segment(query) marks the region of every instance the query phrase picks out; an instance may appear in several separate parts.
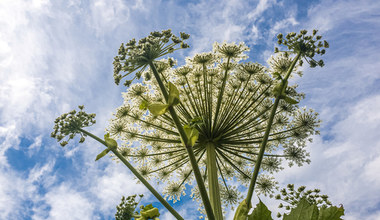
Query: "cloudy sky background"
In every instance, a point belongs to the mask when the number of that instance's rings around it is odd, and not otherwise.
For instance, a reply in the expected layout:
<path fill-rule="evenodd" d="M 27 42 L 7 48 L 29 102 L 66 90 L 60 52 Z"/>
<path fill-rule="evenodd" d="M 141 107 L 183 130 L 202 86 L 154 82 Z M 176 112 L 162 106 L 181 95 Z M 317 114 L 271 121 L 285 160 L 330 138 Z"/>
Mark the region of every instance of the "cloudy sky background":
<path fill-rule="evenodd" d="M 152 0 L 148 1 L 98 0 L 90 1 L 0 0 L 0 219 L 111 219 L 122 195 L 145 193 L 144 204 L 156 201 L 142 185 L 137 185 L 131 174 L 125 167 L 106 158 L 94 163 L 94 158 L 103 148 L 97 143 L 88 139 L 85 144 L 79 145 L 71 143 L 63 149 L 49 136 L 56 117 L 82 104 L 86 106 L 87 113 L 97 113 L 97 124 L 89 129 L 101 137 L 113 110 L 122 104 L 121 92 L 126 88 L 114 84 L 112 74 L 112 61 L 121 43 L 133 38 L 141 39 L 152 31 L 171 28 L 175 34 L 183 31 L 191 35 L 189 42 L 191 48 L 174 54 L 179 61 L 195 53 L 211 50 L 213 41 L 243 41 L 251 47 L 250 60 L 264 63 L 273 51 L 276 34 L 315 28 L 330 42 L 330 48 L 324 58 L 326 66 L 322 68 L 306 69 L 302 78 L 295 80 L 300 84 L 299 89 L 307 94 L 306 99 L 300 104 L 316 109 L 323 121 L 321 133 L 309 147 L 312 163 L 299 168 L 288 168 L 276 175 L 277 180 L 284 186 L 288 183 L 321 189 L 323 193 L 328 194 L 335 205 L 343 203 L 346 210 L 345 219 L 380 219 L 380 40 L 380 0 L 315 1 L 276 0 L 162 1 Z M 174 205 L 186 219 L 195 219 L 197 206 L 188 198 Z M 162 207 L 162 219 L 171 219 L 170 214 Z M 272 210 L 276 203 L 265 199 Z M 230 211 L 228 220 L 234 214 Z"/>

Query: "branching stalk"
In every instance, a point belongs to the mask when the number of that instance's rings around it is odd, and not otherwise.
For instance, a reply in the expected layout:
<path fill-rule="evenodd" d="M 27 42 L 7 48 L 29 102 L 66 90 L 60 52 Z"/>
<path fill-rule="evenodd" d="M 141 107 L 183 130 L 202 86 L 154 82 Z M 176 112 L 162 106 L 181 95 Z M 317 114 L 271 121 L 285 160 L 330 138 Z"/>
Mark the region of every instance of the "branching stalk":
<path fill-rule="evenodd" d="M 265 131 L 262 142 L 261 141 L 260 149 L 255 165 L 252 179 L 251 180 L 249 188 L 246 199 L 245 201 L 249 204 L 250 204 L 254 189 L 255 185 L 263 158 L 265 150 L 266 144 L 267 144 L 270 132 L 279 102 L 281 98 L 281 93 L 276 95 L 275 101 L 272 107 L 271 113 L 269 117 L 268 124 Z M 280 91 L 282 91 L 285 89 L 286 83 L 296 64 L 301 55 L 299 52 L 296 57 L 293 60 L 291 64 L 283 81 Z"/>
<path fill-rule="evenodd" d="M 169 108 L 168 109 L 173 120 L 179 133 L 181 138 L 185 144 L 186 150 L 187 150 L 191 165 L 194 172 L 195 178 L 196 179 L 199 190 L 206 212 L 208 219 L 213 220 L 215 219 L 211 204 L 209 198 L 207 194 L 206 188 L 203 181 L 201 173 L 194 154 L 193 149 L 191 146 L 187 146 L 188 139 L 184 130 L 181 124 L 178 116 L 173 106 L 169 106 Z M 163 95 L 166 101 L 167 99 L 168 101 L 168 92 L 167 92 L 165 87 L 153 62 L 150 62 L 149 64 L 155 77 Z"/>
<path fill-rule="evenodd" d="M 118 151 L 117 149 L 112 149 L 112 151 L 131 171 L 151 192 L 161 203 L 164 207 L 168 209 L 168 211 L 172 213 L 176 218 L 180 220 L 184 220 L 174 208 L 154 189 L 155 188 L 148 183 L 145 179 Z M 96 140 L 107 147 L 108 147 L 105 141 L 89 132 L 81 128 L 79 128 L 80 131 Z"/>

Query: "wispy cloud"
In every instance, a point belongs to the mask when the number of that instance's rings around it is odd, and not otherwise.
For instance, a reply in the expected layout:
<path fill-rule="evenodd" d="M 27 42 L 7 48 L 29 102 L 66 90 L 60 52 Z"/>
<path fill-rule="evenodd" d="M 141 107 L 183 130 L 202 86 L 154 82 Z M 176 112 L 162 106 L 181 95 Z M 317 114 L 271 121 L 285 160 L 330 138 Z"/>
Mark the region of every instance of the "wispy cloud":
<path fill-rule="evenodd" d="M 248 19 L 258 20 L 261 16 L 263 12 L 269 8 L 272 4 L 276 4 L 276 0 L 259 0 L 259 1 L 253 11 L 251 11 L 248 15 Z"/>
<path fill-rule="evenodd" d="M 293 182 L 311 187 L 322 189 L 322 193 L 326 193 L 335 204 L 343 203 L 346 210 L 346 216 L 353 219 L 360 218 L 372 214 L 370 210 L 374 210 L 378 209 L 379 199 L 377 194 L 372 193 L 380 191 L 380 180 L 374 167 L 378 166 L 380 141 L 377 132 L 380 127 L 380 114 L 376 111 L 380 106 L 380 96 L 368 97 L 349 109 L 347 117 L 336 124 L 331 130 L 334 139 L 330 140 L 324 140 L 317 137 L 314 143 L 310 147 L 312 164 L 299 168 L 287 169 L 276 176 L 285 184 Z"/>
<path fill-rule="evenodd" d="M 285 184 L 293 183 L 303 184 L 310 187 L 321 188 L 323 192 L 329 195 L 335 204 L 343 203 L 346 209 L 346 219 L 375 219 L 378 213 L 380 200 L 372 193 L 380 191 L 378 175 L 375 171 L 375 167 L 380 168 L 378 162 L 380 156 L 378 134 L 380 124 L 378 111 L 380 100 L 378 82 L 380 78 L 380 65 L 376 60 L 380 55 L 378 49 L 380 45 L 372 36 L 378 35 L 380 23 L 375 17 L 379 17 L 380 4 L 370 1 L 363 1 L 359 6 L 357 1 L 322 1 L 309 9 L 308 17 L 299 21 L 299 26 L 303 25 L 308 29 L 319 29 L 321 33 L 330 43 L 331 47 L 325 57 L 326 67 L 314 70 L 307 70 L 304 75 L 299 81 L 301 91 L 305 91 L 307 95 L 306 104 L 317 109 L 323 121 L 321 130 L 322 138 L 316 138 L 314 143 L 310 145 L 312 164 L 301 168 L 288 169 L 278 174 L 278 179 Z"/>
<path fill-rule="evenodd" d="M 129 20 L 130 14 L 129 8 L 124 1 L 120 0 L 114 0 L 110 1 L 102 0 L 95 0 L 97 1 L 90 2 L 89 9 L 90 16 L 87 17 L 89 21 L 87 21 L 89 26 L 95 29 L 97 34 L 105 34 L 111 32 L 122 24 L 127 22 Z"/>
<path fill-rule="evenodd" d="M 283 183 L 305 184 L 309 187 L 321 188 L 323 193 L 329 194 L 335 204 L 343 203 L 347 210 L 347 219 L 363 218 L 374 219 L 379 213 L 379 200 L 374 192 L 380 191 L 380 179 L 376 172 L 380 167 L 380 146 L 377 133 L 380 124 L 378 111 L 380 100 L 378 83 L 380 77 L 378 57 L 380 45 L 377 38 L 380 28 L 379 17 L 380 3 L 376 1 L 319 1 L 308 5 L 308 14 L 301 15 L 296 3 L 269 0 L 251 1 L 196 1 L 192 2 L 99 0 L 90 2 L 76 1 L 56 2 L 55 1 L 0 1 L 0 219 L 31 217 L 35 219 L 82 219 L 107 218 L 113 215 L 121 196 L 139 193 L 149 194 L 141 184 L 137 185 L 128 170 L 108 158 L 95 163 L 94 158 L 103 148 L 94 141 L 88 141 L 79 147 L 74 143 L 62 150 L 48 138 L 55 117 L 79 104 L 85 104 L 88 111 L 97 113 L 98 125 L 90 129 L 97 134 L 102 134 L 113 109 L 122 103 L 120 92 L 125 88 L 114 86 L 112 76 L 112 59 L 121 43 L 133 37 L 139 38 L 154 30 L 172 28 L 174 32 L 184 31 L 191 34 L 191 49 L 179 53 L 178 57 L 211 49 L 213 41 L 242 41 L 255 46 L 252 53 L 253 60 L 265 60 L 272 51 L 274 34 L 301 28 L 317 28 L 330 42 L 331 46 L 325 58 L 326 65 L 323 69 L 307 70 L 302 78 L 296 81 L 301 85 L 299 89 L 307 94 L 307 98 L 303 103 L 316 109 L 324 120 L 321 137 L 316 137 L 314 143 L 310 145 L 312 160 L 311 166 L 287 169 L 276 176 Z M 37 160 L 22 171 L 14 170 L 7 154 L 11 148 L 19 153 L 25 151 L 30 159 L 43 152 L 48 156 L 43 160 Z M 197 203 L 183 199 L 179 208 L 183 215 L 190 218 L 196 213 Z M 63 160 L 70 169 L 64 179 L 56 172 Z M 163 210 L 163 216 L 169 220 L 170 214 Z M 25 146 L 21 143 L 24 138 L 31 142 Z M 146 195 L 147 203 L 155 198 Z M 275 202 L 268 202 L 271 207 L 275 207 Z M 284 8 L 294 3 L 290 9 Z M 70 174 L 74 169 L 77 174 Z"/>

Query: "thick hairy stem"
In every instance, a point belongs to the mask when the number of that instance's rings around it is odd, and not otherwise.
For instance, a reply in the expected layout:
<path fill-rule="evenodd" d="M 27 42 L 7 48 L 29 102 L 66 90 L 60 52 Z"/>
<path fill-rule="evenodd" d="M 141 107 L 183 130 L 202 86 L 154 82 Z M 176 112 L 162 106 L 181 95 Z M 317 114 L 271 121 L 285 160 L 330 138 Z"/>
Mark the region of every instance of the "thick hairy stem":
<path fill-rule="evenodd" d="M 223 219 L 223 215 L 221 205 L 220 192 L 218 180 L 218 176 L 217 171 L 218 171 L 216 162 L 216 153 L 214 144 L 210 143 L 207 143 L 206 147 L 207 153 L 207 161 L 208 181 L 208 185 L 209 195 L 211 203 L 216 219 Z"/>
<path fill-rule="evenodd" d="M 112 149 L 114 150 L 111 150 L 130 170 L 141 182 L 144 185 L 148 188 L 151 192 L 161 203 L 164 207 L 168 209 L 168 211 L 172 213 L 176 218 L 180 220 L 185 220 L 176 211 L 173 207 L 171 207 L 169 203 L 148 183 L 145 179 L 123 156 L 119 153 L 117 149 Z M 105 141 L 85 130 L 81 129 L 79 129 L 80 131 L 96 140 L 107 147 L 108 147 Z"/>
<path fill-rule="evenodd" d="M 260 146 L 260 150 L 255 164 L 253 176 L 251 180 L 248 192 L 246 199 L 247 203 L 250 204 L 254 189 L 257 179 L 260 168 L 264 154 L 266 145 L 268 141 L 268 139 L 275 115 L 279 102 L 281 98 L 281 94 L 278 94 L 275 99 L 275 101 L 272 107 L 270 115 L 266 129 Z M 300 57 L 300 54 L 297 54 L 297 55 L 293 60 L 290 66 L 284 79 L 280 91 L 282 91 L 285 89 L 285 85 L 297 62 Z"/>
<path fill-rule="evenodd" d="M 193 150 L 192 146 L 185 145 L 195 177 L 199 190 L 202 200 L 203 204 L 205 208 L 208 219 L 213 220 L 215 219 L 211 204 L 209 198 L 207 194 L 207 191 L 202 178 Z M 173 120 L 179 133 L 181 138 L 185 144 L 188 143 L 188 139 L 184 130 L 181 124 L 178 115 L 172 105 L 168 109 Z M 165 87 L 153 62 L 150 62 L 149 64 L 160 88 L 165 100 L 168 100 L 168 92 L 167 92 Z"/>

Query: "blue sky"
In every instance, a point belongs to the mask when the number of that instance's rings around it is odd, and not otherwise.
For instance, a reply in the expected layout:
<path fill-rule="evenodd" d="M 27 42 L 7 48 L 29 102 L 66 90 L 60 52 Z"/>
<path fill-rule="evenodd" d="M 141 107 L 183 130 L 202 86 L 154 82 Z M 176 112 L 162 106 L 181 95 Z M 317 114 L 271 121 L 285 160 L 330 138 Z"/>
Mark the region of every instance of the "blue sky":
<path fill-rule="evenodd" d="M 320 188 L 322 192 L 329 195 L 334 204 L 344 204 L 346 211 L 345 219 L 380 219 L 380 115 L 380 18 L 380 2 L 375 0 L 317 1 L 264 0 L 174 1 L 73 0 L 63 1 L 35 0 L 26 1 L 2 0 L 0 4 L 0 219 L 111 219 L 122 195 L 145 193 L 144 203 L 155 201 L 148 191 L 136 182 L 126 168 L 106 158 L 95 163 L 94 159 L 103 147 L 90 139 L 80 146 L 72 143 L 62 149 L 50 136 L 55 118 L 81 104 L 85 105 L 88 112 L 97 114 L 97 124 L 89 130 L 101 137 L 114 109 L 122 104 L 121 92 L 126 88 L 114 84 L 112 74 L 112 61 L 121 43 L 133 38 L 142 38 L 152 31 L 171 28 L 175 34 L 183 31 L 191 35 L 189 42 L 191 47 L 173 55 L 180 61 L 195 53 L 211 50 L 213 41 L 246 42 L 250 47 L 250 60 L 265 63 L 273 51 L 276 34 L 305 29 L 318 29 L 331 45 L 324 58 L 326 67 L 304 70 L 304 76 L 295 80 L 299 85 L 299 90 L 307 94 L 301 104 L 316 109 L 323 121 L 320 134 L 309 147 L 312 163 L 301 167 L 287 168 L 274 176 L 283 185 L 293 182 L 296 186 L 305 185 L 309 188 Z M 197 205 L 187 198 L 174 205 L 186 219 L 195 219 Z M 162 209 L 162 219 L 171 219 L 171 215 Z M 265 201 L 273 210 L 277 204 L 271 200 Z M 232 218 L 232 210 L 226 218 Z"/>

